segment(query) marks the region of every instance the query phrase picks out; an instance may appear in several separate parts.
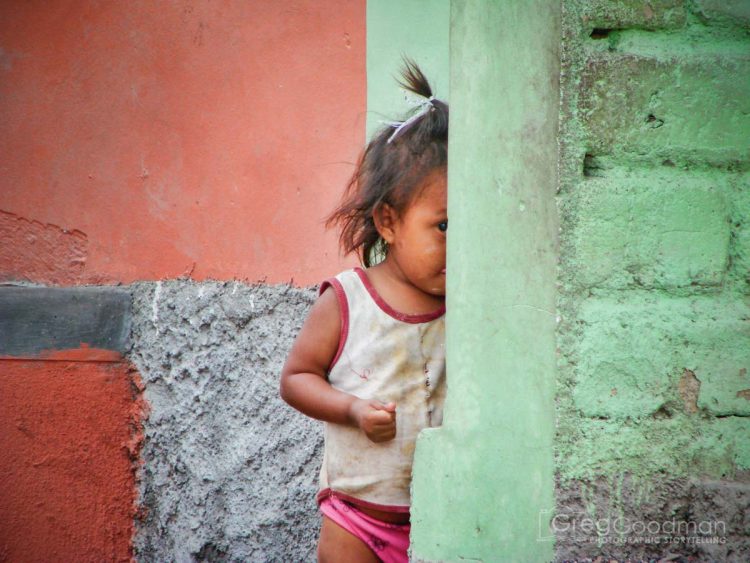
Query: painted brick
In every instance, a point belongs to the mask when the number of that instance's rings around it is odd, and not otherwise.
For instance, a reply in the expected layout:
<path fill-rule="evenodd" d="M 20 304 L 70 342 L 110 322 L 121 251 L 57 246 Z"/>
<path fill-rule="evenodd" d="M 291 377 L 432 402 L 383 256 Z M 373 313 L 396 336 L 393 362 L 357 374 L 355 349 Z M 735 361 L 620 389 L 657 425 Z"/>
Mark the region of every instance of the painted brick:
<path fill-rule="evenodd" d="M 750 434 L 750 418 L 744 417 L 724 417 L 713 420 L 712 429 L 717 441 L 721 443 L 724 447 L 725 451 L 729 453 L 733 464 L 741 470 L 749 470 L 750 468 Z M 709 431 L 707 432 L 703 440 L 705 447 L 710 447 L 716 451 L 721 451 L 721 449 L 710 443 L 711 439 Z M 747 523 L 750 527 L 750 514 L 747 514 Z M 744 506 L 750 506 L 749 502 Z"/>
<path fill-rule="evenodd" d="M 750 174 L 743 174 L 731 179 L 730 184 L 732 188 L 730 194 L 730 218 L 732 233 L 730 249 L 730 264 L 729 275 L 732 281 L 736 282 L 738 288 L 745 293 L 750 293 Z"/>
<path fill-rule="evenodd" d="M 580 9 L 581 21 L 584 27 L 615 29 L 634 27 L 652 30 L 681 27 L 685 24 L 686 16 L 684 5 L 684 0 L 658 0 L 647 2 L 636 0 L 595 0 L 582 3 Z"/>
<path fill-rule="evenodd" d="M 557 509 L 595 509 L 596 515 L 650 517 L 664 522 L 679 512 L 695 517 L 728 518 L 726 545 L 669 546 L 669 553 L 698 560 L 746 561 L 750 552 L 746 509 L 750 466 L 750 376 L 750 232 L 750 183 L 747 178 L 750 133 L 750 53 L 747 36 L 749 3 L 745 0 L 694 0 L 672 3 L 563 0 L 559 191 L 560 227 L 560 291 L 558 303 L 558 431 L 556 435 Z M 556 561 L 592 558 L 631 560 L 664 557 L 665 546 L 598 546 L 565 534 L 556 535 Z M 579 499 L 570 479 L 581 480 Z M 694 478 L 714 480 L 692 485 Z M 648 20 L 641 11 L 655 10 Z M 626 474 L 635 487 L 625 486 Z"/>
<path fill-rule="evenodd" d="M 682 156 L 711 161 L 740 160 L 746 158 L 750 147 L 750 67 L 750 58 L 737 56 L 669 57 L 663 60 L 626 54 L 596 53 L 587 59 L 582 72 L 579 113 L 586 135 L 585 141 L 589 152 L 597 154 L 625 151 L 662 157 Z"/>
<path fill-rule="evenodd" d="M 693 372 L 700 382 L 700 391 L 696 405 L 714 415 L 727 415 L 750 416 L 750 310 L 747 305 L 735 301 L 715 308 L 708 306 L 683 329 L 687 345 L 680 352 L 679 356 L 685 366 Z"/>
<path fill-rule="evenodd" d="M 589 417 L 638 418 L 655 412 L 664 403 L 669 392 L 671 377 L 675 369 L 670 357 L 668 344 L 658 341 L 657 327 L 666 323 L 661 318 L 661 308 L 651 308 L 652 300 L 637 307 L 631 301 L 624 304 L 618 303 L 613 299 L 597 299 L 586 301 L 577 319 L 583 326 L 583 333 L 576 347 L 576 379 L 573 396 L 576 407 Z"/>
<path fill-rule="evenodd" d="M 726 180 L 721 173 L 687 174 L 674 168 L 664 167 L 660 169 L 617 169 L 608 171 L 606 177 L 586 179 L 578 185 L 573 196 L 575 209 L 570 239 L 570 248 L 565 258 L 569 274 L 579 286 L 621 288 L 629 287 L 670 288 L 693 285 L 716 286 L 722 283 L 728 257 L 730 238 L 726 197 Z"/>
<path fill-rule="evenodd" d="M 729 479 L 742 478 L 742 473 L 750 469 L 750 454 L 746 436 L 750 435 L 750 417 L 731 417 L 702 419 L 686 417 L 660 418 L 648 417 L 637 421 L 582 418 L 576 420 L 575 425 L 566 427 L 567 431 L 557 444 L 561 475 L 566 479 L 594 479 L 599 476 L 613 477 L 625 473 L 640 477 L 645 486 L 654 479 L 659 480 L 665 475 L 673 477 L 685 477 L 704 474 Z M 746 473 L 745 480 L 750 477 L 750 473 Z"/>
<path fill-rule="evenodd" d="M 741 27 L 745 29 L 750 28 L 750 3 L 746 0 L 696 0 L 694 9 L 701 22 L 705 24 L 715 24 Z"/>
<path fill-rule="evenodd" d="M 582 306 L 578 318 L 582 328 L 581 340 L 575 346 L 576 379 L 573 397 L 576 405 L 586 417 L 637 418 L 659 412 L 659 416 L 671 416 L 680 412 L 692 415 L 694 405 L 712 414 L 750 416 L 750 401 L 741 396 L 750 386 L 750 305 L 740 300 L 723 296 L 706 296 L 686 298 L 669 298 L 653 292 L 629 292 L 625 298 L 621 296 L 588 299 Z M 687 369 L 700 381 L 699 393 L 694 397 L 687 397 L 681 393 L 680 380 L 685 374 Z"/>

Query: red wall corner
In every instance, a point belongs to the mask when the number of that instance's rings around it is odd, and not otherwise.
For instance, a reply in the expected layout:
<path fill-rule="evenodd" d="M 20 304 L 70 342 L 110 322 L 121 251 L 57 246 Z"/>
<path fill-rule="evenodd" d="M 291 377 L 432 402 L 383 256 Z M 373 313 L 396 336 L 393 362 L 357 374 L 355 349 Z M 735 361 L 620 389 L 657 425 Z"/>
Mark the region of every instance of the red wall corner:
<path fill-rule="evenodd" d="M 137 514 L 137 478 L 143 434 L 142 420 L 148 413 L 142 394 L 143 386 L 135 369 L 126 361 L 114 362 L 55 360 L 22 360 L 2 359 L 0 363 L 0 416 L 4 427 L 0 437 L 0 521 L 0 559 L 11 561 L 131 561 L 133 557 L 134 518 Z"/>

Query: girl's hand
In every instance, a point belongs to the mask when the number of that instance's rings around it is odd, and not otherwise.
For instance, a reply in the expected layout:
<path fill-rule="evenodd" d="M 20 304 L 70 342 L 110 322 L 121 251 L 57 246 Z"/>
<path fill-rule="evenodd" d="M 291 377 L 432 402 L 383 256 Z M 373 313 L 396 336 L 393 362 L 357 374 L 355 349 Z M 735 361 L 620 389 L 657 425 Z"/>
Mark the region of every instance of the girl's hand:
<path fill-rule="evenodd" d="M 366 400 L 357 398 L 350 404 L 350 417 L 356 424 L 366 435 L 370 440 L 377 443 L 392 440 L 396 434 L 396 404 L 392 402 L 386 404 L 376 400 Z"/>

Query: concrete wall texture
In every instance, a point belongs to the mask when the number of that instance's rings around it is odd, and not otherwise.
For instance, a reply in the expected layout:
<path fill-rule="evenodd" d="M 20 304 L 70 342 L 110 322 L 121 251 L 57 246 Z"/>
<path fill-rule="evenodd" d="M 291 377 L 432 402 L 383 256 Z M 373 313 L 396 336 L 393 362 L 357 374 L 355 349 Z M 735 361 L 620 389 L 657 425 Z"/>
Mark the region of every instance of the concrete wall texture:
<path fill-rule="evenodd" d="M 313 561 L 319 524 L 314 498 L 322 444 L 320 425 L 283 404 L 277 393 L 279 369 L 315 295 L 313 285 L 353 262 L 338 258 L 335 237 L 319 224 L 343 189 L 367 130 L 406 108 L 393 81 L 401 51 L 411 54 L 436 78 L 437 96 L 449 97 L 452 115 L 449 181 L 448 336 L 449 391 L 444 427 L 420 436 L 414 473 L 412 555 L 414 561 L 563 561 L 596 557 L 746 562 L 750 556 L 750 3 L 745 0 L 382 1 L 177 2 L 4 2 L 0 7 L 0 272 L 0 481 L 0 561 Z M 722 542 L 645 543 L 646 537 L 670 535 L 668 523 L 694 526 L 681 535 Z"/>
<path fill-rule="evenodd" d="M 320 522 L 316 510 L 317 471 L 322 453 L 321 425 L 288 407 L 278 396 L 278 376 L 289 348 L 314 298 L 314 291 L 290 286 L 248 285 L 236 282 L 194 282 L 187 280 L 133 283 L 133 323 L 130 356 L 142 376 L 150 412 L 144 424 L 143 466 L 140 477 L 140 501 L 143 507 L 135 539 L 135 558 L 144 561 L 313 561 Z"/>

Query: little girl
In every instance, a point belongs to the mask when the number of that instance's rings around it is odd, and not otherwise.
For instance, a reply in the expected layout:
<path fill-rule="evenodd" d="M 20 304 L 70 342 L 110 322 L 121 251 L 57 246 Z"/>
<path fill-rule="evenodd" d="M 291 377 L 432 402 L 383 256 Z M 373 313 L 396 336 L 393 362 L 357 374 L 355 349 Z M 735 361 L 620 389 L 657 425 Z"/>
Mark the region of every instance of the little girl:
<path fill-rule="evenodd" d="M 329 218 L 326 225 L 341 224 L 340 244 L 345 252 L 357 252 L 366 269 L 354 268 L 323 282 L 318 296 L 291 350 L 281 375 L 281 398 L 303 413 L 325 422 L 325 447 L 317 497 L 323 520 L 318 546 L 318 557 L 320 562 L 408 561 L 411 469 L 417 435 L 421 429 L 441 425 L 445 391 L 444 317 L 447 214 L 446 173 L 449 110 L 447 104 L 434 98 L 428 81 L 413 61 L 406 60 L 402 86 L 425 99 L 420 110 L 407 120 L 382 129 L 368 144 L 347 187 L 342 203 Z"/>

